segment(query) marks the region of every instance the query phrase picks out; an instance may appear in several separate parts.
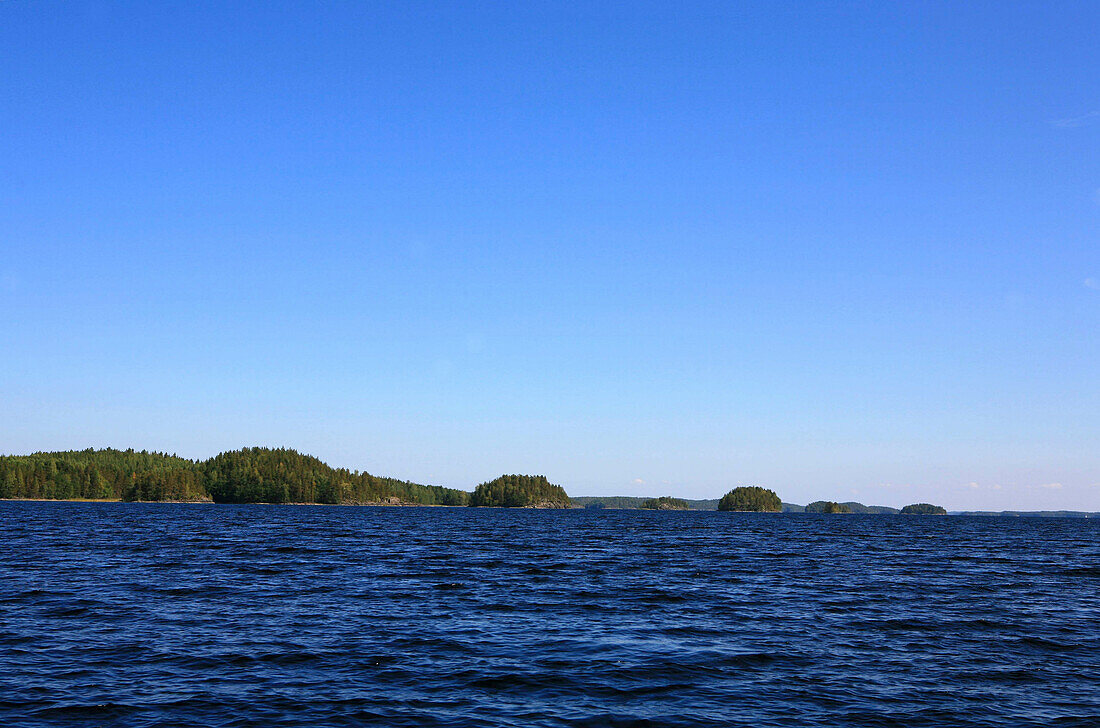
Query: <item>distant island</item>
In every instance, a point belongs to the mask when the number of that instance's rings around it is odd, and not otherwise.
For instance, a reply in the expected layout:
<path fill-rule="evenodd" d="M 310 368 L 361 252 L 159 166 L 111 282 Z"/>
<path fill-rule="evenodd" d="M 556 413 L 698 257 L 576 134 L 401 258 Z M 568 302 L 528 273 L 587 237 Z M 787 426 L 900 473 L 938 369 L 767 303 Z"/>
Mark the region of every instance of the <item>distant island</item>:
<path fill-rule="evenodd" d="M 985 511 L 949 512 L 941 506 L 927 503 L 910 504 L 901 509 L 852 502 L 816 501 L 804 506 L 782 502 L 773 491 L 753 485 L 734 488 L 720 499 L 684 499 L 675 497 L 605 496 L 570 497 L 560 485 L 554 485 L 543 475 L 504 475 L 476 486 L 473 492 L 419 483 L 330 466 L 317 458 L 286 448 L 255 447 L 225 452 L 202 462 L 166 453 L 112 449 L 69 451 L 0 456 L 0 499 L 303 504 L 460 506 L 520 508 L 552 508 L 737 511 L 799 513 L 1099 518 L 1100 513 L 1077 511 Z"/>
<path fill-rule="evenodd" d="M 1055 518 L 1084 518 L 1089 519 L 1100 518 L 1100 512 L 1096 512 L 1061 510 L 1051 510 L 1049 511 L 949 511 L 947 515 L 958 516 L 997 517 L 1009 517 L 1018 518 L 1022 517 Z"/>
<path fill-rule="evenodd" d="M 657 499 L 641 496 L 575 496 L 570 498 L 573 507 L 595 510 L 609 509 L 614 510 L 624 510 L 641 509 L 644 503 Z M 718 499 L 681 499 L 677 499 L 687 505 L 687 510 L 707 510 L 712 511 L 717 508 Z"/>
<path fill-rule="evenodd" d="M 940 506 L 926 503 L 918 503 L 903 507 L 900 512 L 903 515 L 947 515 L 946 509 Z"/>
<path fill-rule="evenodd" d="M 472 506 L 497 507 L 568 508 L 572 505 L 568 496 L 562 486 L 551 484 L 545 476 L 515 475 L 505 475 L 479 485 L 469 497 L 468 504 Z"/>
<path fill-rule="evenodd" d="M 897 508 L 891 508 L 887 506 L 869 506 L 849 500 L 845 503 L 838 503 L 834 500 L 815 500 L 812 504 L 807 504 L 805 510 L 809 514 L 897 514 L 901 511 Z"/>
<path fill-rule="evenodd" d="M 669 496 L 660 496 L 662 497 L 647 499 L 641 503 L 640 508 L 647 510 L 688 510 L 689 506 L 686 500 Z"/>
<path fill-rule="evenodd" d="M 854 512 L 852 508 L 847 504 L 828 501 L 817 501 L 807 505 L 804 512 L 811 513 L 840 514 L 850 514 Z"/>
<path fill-rule="evenodd" d="M 780 498 L 771 490 L 756 486 L 742 486 L 733 489 L 720 499 L 718 506 L 718 511 L 763 512 L 782 512 L 782 504 Z"/>

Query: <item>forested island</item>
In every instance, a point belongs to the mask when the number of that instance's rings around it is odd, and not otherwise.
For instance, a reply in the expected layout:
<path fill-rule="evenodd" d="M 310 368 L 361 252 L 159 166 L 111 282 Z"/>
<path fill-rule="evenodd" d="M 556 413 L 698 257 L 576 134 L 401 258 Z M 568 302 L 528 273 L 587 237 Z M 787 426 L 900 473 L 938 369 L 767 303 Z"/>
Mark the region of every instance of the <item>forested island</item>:
<path fill-rule="evenodd" d="M 621 510 L 642 509 L 644 503 L 657 499 L 640 496 L 579 496 L 570 498 L 573 507 L 598 510 L 606 509 Z M 717 508 L 718 499 L 681 499 L 676 499 L 687 504 L 687 510 L 697 510 L 712 511 Z"/>
<path fill-rule="evenodd" d="M 473 493 L 457 489 L 415 483 L 342 468 L 334 468 L 315 457 L 290 449 L 253 447 L 223 453 L 202 462 L 164 453 L 113 449 L 41 453 L 24 456 L 0 456 L 0 499 L 163 501 L 233 503 L 305 503 L 359 505 L 416 505 L 569 508 L 572 503 L 562 487 L 551 483 L 542 475 L 505 475 L 477 486 Z"/>
<path fill-rule="evenodd" d="M 918 503 L 905 506 L 899 511 L 903 515 L 947 515 L 946 509 L 941 506 L 925 503 Z"/>
<path fill-rule="evenodd" d="M 771 490 L 756 486 L 742 486 L 733 489 L 720 499 L 718 506 L 719 511 L 763 512 L 782 512 L 782 503 L 779 497 Z"/>
<path fill-rule="evenodd" d="M 0 498 L 51 499 L 94 499 L 136 501 L 172 501 L 242 503 L 275 503 L 467 505 L 470 494 L 461 490 L 413 483 L 329 466 L 318 459 L 290 449 L 256 448 L 225 452 L 205 461 L 195 461 L 164 453 L 112 449 L 59 452 L 0 457 Z"/>
<path fill-rule="evenodd" d="M 647 510 L 688 510 L 689 506 L 686 500 L 669 496 L 660 496 L 662 497 L 647 499 L 641 503 L 640 508 Z"/>
<path fill-rule="evenodd" d="M 829 501 L 817 501 L 807 505 L 804 512 L 811 513 L 838 514 L 849 514 L 853 513 L 852 508 L 846 504 Z"/>
<path fill-rule="evenodd" d="M 469 497 L 469 506 L 503 507 L 571 508 L 571 501 L 562 486 L 551 484 L 545 476 L 513 475 L 505 475 L 491 481 L 480 484 Z"/>
<path fill-rule="evenodd" d="M 827 512 L 842 513 L 865 514 L 898 514 L 901 509 L 884 506 L 865 505 L 861 503 L 850 501 L 846 502 L 816 501 L 805 506 L 805 512 Z M 834 509 L 831 511 L 826 511 L 825 509 L 830 506 Z"/>
<path fill-rule="evenodd" d="M 254 447 L 225 452 L 207 460 L 192 460 L 161 452 L 109 449 L 54 452 L 0 456 L 0 499 L 161 501 L 235 503 L 306 503 L 359 505 L 405 505 L 489 507 L 746 511 L 753 512 L 948 515 L 942 506 L 924 503 L 910 504 L 901 509 L 850 502 L 816 501 L 805 506 L 782 502 L 773 491 L 753 485 L 734 488 L 720 499 L 691 500 L 668 496 L 649 498 L 636 496 L 570 497 L 563 488 L 541 475 L 504 475 L 476 486 L 473 492 L 419 483 L 342 468 L 334 468 L 315 457 L 287 448 Z M 1096 517 L 1100 514 L 1064 511 L 1002 512 L 956 513 L 952 515 Z"/>

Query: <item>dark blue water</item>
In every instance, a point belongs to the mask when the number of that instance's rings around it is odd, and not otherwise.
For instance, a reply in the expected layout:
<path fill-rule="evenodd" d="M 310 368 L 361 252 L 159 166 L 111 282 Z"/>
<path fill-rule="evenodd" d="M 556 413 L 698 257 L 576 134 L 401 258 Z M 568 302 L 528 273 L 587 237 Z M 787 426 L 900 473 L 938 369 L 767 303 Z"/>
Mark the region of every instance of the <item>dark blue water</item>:
<path fill-rule="evenodd" d="M 0 503 L 0 725 L 229 726 L 1100 726 L 1100 522 L 1087 520 L 506 510 L 35 503 Z"/>

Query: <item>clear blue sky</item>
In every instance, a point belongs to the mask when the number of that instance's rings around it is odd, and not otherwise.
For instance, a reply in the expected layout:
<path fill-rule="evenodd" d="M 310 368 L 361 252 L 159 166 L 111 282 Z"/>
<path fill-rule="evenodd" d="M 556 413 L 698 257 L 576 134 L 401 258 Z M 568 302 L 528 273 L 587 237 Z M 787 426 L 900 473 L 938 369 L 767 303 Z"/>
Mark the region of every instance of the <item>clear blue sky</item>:
<path fill-rule="evenodd" d="M 75 2 L 8 0 L 0 12 L 0 452 L 115 446 L 165 450 L 196 458 L 251 444 L 292 446 L 338 465 L 466 489 L 503 472 L 542 472 L 574 494 L 663 494 L 714 498 L 736 484 L 765 484 L 793 503 L 823 498 L 895 505 L 928 500 L 954 508 L 1100 508 L 1100 8 L 1096 3 L 647 3 Z"/>

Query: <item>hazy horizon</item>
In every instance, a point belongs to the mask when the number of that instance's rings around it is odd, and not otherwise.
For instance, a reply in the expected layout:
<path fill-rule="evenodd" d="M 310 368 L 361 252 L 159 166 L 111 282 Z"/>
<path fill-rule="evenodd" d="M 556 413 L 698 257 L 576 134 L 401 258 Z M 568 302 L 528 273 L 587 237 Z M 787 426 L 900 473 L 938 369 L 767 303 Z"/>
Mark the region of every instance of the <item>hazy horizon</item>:
<path fill-rule="evenodd" d="M 931 501 L 952 510 L 1100 510 L 1100 48 L 1095 4 L 921 4 L 842 6 L 764 3 L 620 4 L 237 4 L 0 2 L 0 311 L 0 453 L 106 447 L 172 452 L 195 460 L 251 445 L 291 447 L 340 467 L 467 490 L 502 473 L 542 473 L 572 494 L 717 498 L 735 485 L 763 485 L 793 504 L 830 499 L 892 506 Z"/>

